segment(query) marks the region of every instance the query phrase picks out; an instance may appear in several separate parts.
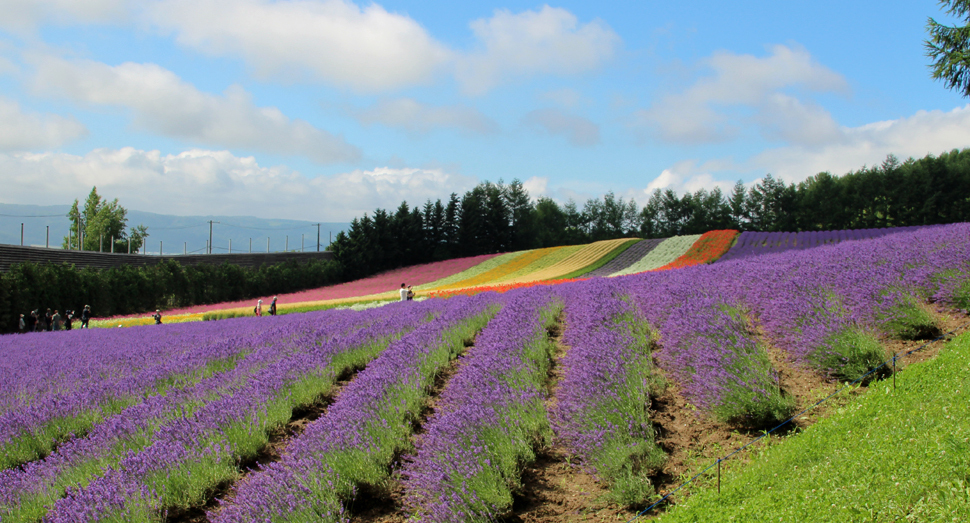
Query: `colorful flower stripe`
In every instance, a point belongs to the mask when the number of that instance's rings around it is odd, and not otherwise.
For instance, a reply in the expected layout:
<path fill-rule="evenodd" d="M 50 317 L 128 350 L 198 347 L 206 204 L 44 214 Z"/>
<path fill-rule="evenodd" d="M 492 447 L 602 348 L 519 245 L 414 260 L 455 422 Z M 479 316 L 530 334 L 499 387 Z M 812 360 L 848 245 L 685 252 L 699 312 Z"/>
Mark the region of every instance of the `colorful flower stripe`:
<path fill-rule="evenodd" d="M 679 268 L 701 264 L 708 264 L 717 260 L 730 249 L 739 232 L 735 230 L 717 230 L 705 233 L 690 247 L 686 253 L 672 262 L 657 269 L 659 271 Z"/>
<path fill-rule="evenodd" d="M 392 320 L 366 329 L 353 336 L 342 337 L 312 348 L 304 357 L 284 360 L 267 368 L 247 386 L 205 405 L 191 415 L 177 420 L 156 434 L 150 446 L 139 452 L 129 454 L 118 465 L 82 488 L 69 490 L 66 496 L 56 502 L 45 520 L 50 523 L 114 520 L 126 513 L 150 515 L 148 521 L 156 520 L 165 508 L 198 503 L 207 491 L 237 474 L 236 463 L 245 457 L 253 455 L 266 444 L 268 431 L 289 419 L 294 406 L 309 403 L 328 390 L 342 372 L 362 365 L 375 357 L 386 347 L 388 339 L 404 327 L 417 325 L 430 315 L 440 312 L 440 303 L 429 301 L 418 304 L 402 304 L 392 307 L 399 314 L 389 316 Z M 92 513 L 89 506 L 91 498 L 114 492 L 153 492 L 152 497 L 138 496 L 127 499 L 109 499 L 103 505 L 105 512 Z"/>
<path fill-rule="evenodd" d="M 195 410 L 216 399 L 231 394 L 251 381 L 261 379 L 261 373 L 268 367 L 284 359 L 305 357 L 316 345 L 327 342 L 338 336 L 352 336 L 366 326 L 393 320 L 391 314 L 381 319 L 377 314 L 363 315 L 332 311 L 325 314 L 314 314 L 289 318 L 273 329 L 262 328 L 261 336 L 255 337 L 245 328 L 258 325 L 248 320 L 229 320 L 240 336 L 239 341 L 253 348 L 235 366 L 216 372 L 186 387 L 167 389 L 164 394 L 155 394 L 94 426 L 86 436 L 76 437 L 58 446 L 54 452 L 42 460 L 29 463 L 22 467 L 0 472 L 0 517 L 4 522 L 35 521 L 46 513 L 52 501 L 62 497 L 68 487 L 85 483 L 100 470 L 116 466 L 127 453 L 140 451 L 152 441 L 153 435 L 178 419 L 192 414 Z"/>
<path fill-rule="evenodd" d="M 599 277 L 607 277 L 625 269 L 637 262 L 667 239 L 662 238 L 660 239 L 644 239 L 636 243 L 605 265 L 581 276 L 588 278 Z"/>
<path fill-rule="evenodd" d="M 521 272 L 530 270 L 537 263 L 544 258 L 562 249 L 562 247 L 549 247 L 551 248 L 536 249 L 520 253 L 505 264 L 497 267 L 473 277 L 446 286 L 441 287 L 437 290 L 444 290 L 478 286 L 492 283 Z"/>
<path fill-rule="evenodd" d="M 453 296 L 470 296 L 485 292 L 489 292 L 504 293 L 513 290 L 541 286 L 548 286 L 574 282 L 583 281 L 585 278 L 575 278 L 573 279 L 552 280 L 540 281 L 531 281 L 519 283 L 511 283 L 498 285 L 484 286 L 451 290 L 437 291 L 429 293 L 429 297 L 436 298 L 445 298 Z"/>
<path fill-rule="evenodd" d="M 520 257 L 532 251 L 517 251 L 498 255 L 461 272 L 445 278 L 417 286 L 416 289 L 422 291 L 446 288 L 463 281 L 478 277 L 484 273 L 505 265 Z"/>
<path fill-rule="evenodd" d="M 662 243 L 652 250 L 640 260 L 626 268 L 609 275 L 612 277 L 651 271 L 672 262 L 682 255 L 699 239 L 701 235 L 692 235 L 688 236 L 678 236 L 666 239 Z"/>
<path fill-rule="evenodd" d="M 643 320 L 624 296 L 626 289 L 615 279 L 596 279 L 585 284 L 566 286 L 560 289 L 565 304 L 564 315 L 566 328 L 562 337 L 568 349 L 560 362 L 563 375 L 555 393 L 558 402 L 550 413 L 557 438 L 582 459 L 583 464 L 601 479 L 607 481 L 616 498 L 630 504 L 646 502 L 653 493 L 649 476 L 664 461 L 665 455 L 655 442 L 655 434 L 645 405 L 650 405 L 649 393 L 652 380 L 651 337 Z"/>
<path fill-rule="evenodd" d="M 488 311 L 495 298 L 490 296 L 449 300 L 447 309 L 437 321 L 425 325 L 390 345 L 388 349 L 351 382 L 323 417 L 307 426 L 303 434 L 291 442 L 282 460 L 249 477 L 238 489 L 231 501 L 209 516 L 214 523 L 247 523 L 253 521 L 341 521 L 341 503 L 352 499 L 356 485 L 377 485 L 387 481 L 392 461 L 398 453 L 408 448 L 413 420 L 419 416 L 424 398 L 437 373 L 464 348 L 463 339 L 473 336 L 488 320 L 495 310 Z"/>
<path fill-rule="evenodd" d="M 155 321 L 150 315 L 143 317 L 128 317 L 103 319 L 99 320 L 95 319 L 89 323 L 92 328 L 107 328 L 126 327 L 154 325 Z M 194 313 L 174 315 L 167 314 L 163 315 L 163 324 L 183 323 L 190 322 L 202 321 L 205 313 Z"/>
<path fill-rule="evenodd" d="M 590 265 L 620 246 L 632 240 L 625 238 L 623 239 L 601 241 L 581 246 L 564 259 L 537 271 L 514 278 L 505 280 L 504 283 L 516 283 L 561 278 L 565 275 Z"/>
<path fill-rule="evenodd" d="M 279 295 L 279 307 L 289 303 L 320 302 L 339 299 L 370 297 L 396 292 L 401 283 L 420 285 L 430 283 L 465 270 L 497 256 L 496 253 L 478 256 L 448 260 L 394 270 L 360 280 L 316 289 Z M 189 307 L 172 310 L 166 313 L 173 315 L 231 309 L 253 310 L 256 299 L 247 300 Z M 264 308 L 268 307 L 268 296 L 264 301 Z"/>
<path fill-rule="evenodd" d="M 405 461 L 403 472 L 406 506 L 416 519 L 427 522 L 492 521 L 512 506 L 511 489 L 520 482 L 520 472 L 534 459 L 533 444 L 549 437 L 548 421 L 544 407 L 545 393 L 543 385 L 550 365 L 551 347 L 544 327 L 553 320 L 557 312 L 552 306 L 553 295 L 547 287 L 519 291 L 509 297 L 503 309 L 480 334 L 474 347 L 442 393 L 437 411 L 427 424 L 427 431 L 417 439 L 415 457 Z"/>

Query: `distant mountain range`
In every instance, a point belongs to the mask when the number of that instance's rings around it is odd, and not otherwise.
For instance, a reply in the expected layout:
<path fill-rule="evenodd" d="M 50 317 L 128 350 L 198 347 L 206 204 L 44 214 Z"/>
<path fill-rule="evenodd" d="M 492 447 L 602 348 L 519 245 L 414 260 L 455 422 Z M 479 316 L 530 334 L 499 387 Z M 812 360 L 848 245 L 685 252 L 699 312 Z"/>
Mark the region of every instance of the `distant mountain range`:
<path fill-rule="evenodd" d="M 313 222 L 297 220 L 266 219 L 249 216 L 181 216 L 158 214 L 129 209 L 127 216 L 129 227 L 145 225 L 150 233 L 145 245 L 149 253 L 158 254 L 160 241 L 164 254 L 204 253 L 209 239 L 209 221 L 213 221 L 212 228 L 213 253 L 227 253 L 231 244 L 232 252 L 248 252 L 251 244 L 253 252 L 266 252 L 268 238 L 270 251 L 316 250 L 318 228 Z M 71 223 L 67 217 L 70 205 L 43 206 L 0 203 L 0 243 L 21 245 L 21 223 L 23 223 L 23 244 L 44 247 L 47 241 L 47 227 L 50 227 L 50 248 L 61 248 Z M 320 224 L 320 250 L 325 250 L 330 238 L 349 228 L 349 223 L 327 222 Z"/>

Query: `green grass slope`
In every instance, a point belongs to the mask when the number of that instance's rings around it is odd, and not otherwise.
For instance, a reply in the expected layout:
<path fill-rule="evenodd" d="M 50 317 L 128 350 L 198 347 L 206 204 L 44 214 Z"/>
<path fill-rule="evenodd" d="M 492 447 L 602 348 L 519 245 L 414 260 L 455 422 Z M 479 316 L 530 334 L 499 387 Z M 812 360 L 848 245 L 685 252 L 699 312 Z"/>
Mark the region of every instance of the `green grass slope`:
<path fill-rule="evenodd" d="M 722 474 L 721 494 L 714 489 L 701 489 L 657 520 L 665 523 L 722 521 L 875 522 L 902 521 L 933 522 L 970 522 L 970 364 L 970 333 L 965 333 L 946 345 L 934 360 L 909 366 L 897 376 L 897 388 L 894 392 L 892 379 L 872 384 L 869 392 L 783 444 L 770 446 L 742 467 L 732 463 L 732 471 Z"/>

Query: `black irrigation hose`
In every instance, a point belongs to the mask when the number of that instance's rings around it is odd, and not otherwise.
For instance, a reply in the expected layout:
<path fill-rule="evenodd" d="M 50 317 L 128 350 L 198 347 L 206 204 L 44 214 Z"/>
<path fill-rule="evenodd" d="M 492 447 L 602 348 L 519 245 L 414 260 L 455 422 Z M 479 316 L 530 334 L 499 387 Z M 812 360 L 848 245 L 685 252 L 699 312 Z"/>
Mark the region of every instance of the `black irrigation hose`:
<path fill-rule="evenodd" d="M 948 337 L 954 333 L 967 327 L 970 323 L 967 322 L 938 337 L 928 341 L 916 348 L 910 350 L 902 355 L 896 354 L 875 367 L 871 368 L 868 372 L 822 399 L 789 418 L 770 430 L 766 431 L 760 436 L 723 457 L 718 459 L 713 463 L 667 494 L 650 506 L 640 512 L 626 523 L 632 523 L 689 484 L 708 471 L 734 455 L 765 438 L 782 427 L 826 401 L 886 366 L 891 362 L 895 363 L 901 356 L 908 356 L 925 348 L 931 344 Z"/>

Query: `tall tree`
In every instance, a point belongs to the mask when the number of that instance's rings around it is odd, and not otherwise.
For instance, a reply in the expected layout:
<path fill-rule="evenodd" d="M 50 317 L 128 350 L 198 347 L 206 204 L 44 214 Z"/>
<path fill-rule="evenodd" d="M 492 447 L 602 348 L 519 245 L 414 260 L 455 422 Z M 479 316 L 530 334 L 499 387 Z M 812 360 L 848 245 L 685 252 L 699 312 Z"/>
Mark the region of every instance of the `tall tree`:
<path fill-rule="evenodd" d="M 110 252 L 128 252 L 130 239 L 131 253 L 140 249 L 148 235 L 147 227 L 140 225 L 127 230 L 127 210 L 120 205 L 117 198 L 111 201 L 104 200 L 98 193 L 94 186 L 85 201 L 82 211 L 76 198 L 67 215 L 71 222 L 72 234 L 64 238 L 63 247 L 82 250 Z"/>
<path fill-rule="evenodd" d="M 947 88 L 956 90 L 964 96 L 970 96 L 970 24 L 959 26 L 948 26 L 937 22 L 932 18 L 928 18 L 927 29 L 931 38 L 925 42 L 926 55 L 934 61 L 931 65 L 933 79 L 943 80 Z M 970 22 L 970 0 L 943 0 L 939 3 L 946 7 L 946 13 L 965 21 Z"/>

